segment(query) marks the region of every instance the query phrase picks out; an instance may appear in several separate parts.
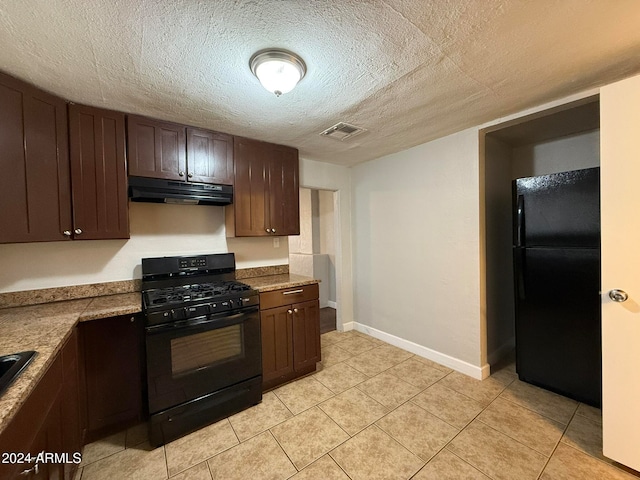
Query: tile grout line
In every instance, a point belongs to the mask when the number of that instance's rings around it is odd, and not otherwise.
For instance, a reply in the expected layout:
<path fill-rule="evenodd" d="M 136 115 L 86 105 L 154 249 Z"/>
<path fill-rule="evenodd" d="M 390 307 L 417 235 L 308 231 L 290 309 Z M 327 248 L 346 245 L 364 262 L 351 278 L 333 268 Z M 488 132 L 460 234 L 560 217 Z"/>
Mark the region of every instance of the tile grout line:
<path fill-rule="evenodd" d="M 427 463 L 427 465 L 443 450 L 447 449 L 447 451 L 453 454 L 472 467 L 484 475 L 493 480 L 493 477 L 467 461 L 458 455 L 454 452 L 446 448 L 468 428 L 475 419 L 480 415 L 493 403 L 494 400 L 490 402 L 487 406 L 482 408 L 480 412 L 479 412 L 469 421 L 466 424 L 463 428 L 459 430 L 459 432 L 444 445 Z M 450 389 L 458 393 L 462 393 L 452 389 Z M 470 398 L 473 400 L 477 402 L 477 400 Z M 444 421 L 449 425 L 449 422 Z M 451 425 L 456 429 L 457 427 Z M 423 409 L 428 412 L 424 407 Z M 447 388 L 449 387 L 444 386 Z M 438 418 L 440 417 L 435 416 Z M 440 419 L 443 421 L 445 420 Z"/>
<path fill-rule="evenodd" d="M 578 405 L 574 411 L 569 421 L 565 427 L 562 434 L 559 439 L 554 448 L 552 452 L 549 456 L 542 469 L 536 478 L 540 479 L 550 462 L 558 447 L 562 441 L 562 439 L 566 433 L 573 419 L 576 415 L 579 405 Z"/>
<path fill-rule="evenodd" d="M 275 435 L 271 430 L 272 429 L 268 429 L 267 431 L 271 436 L 274 440 L 278 446 L 285 455 L 289 461 L 296 471 L 292 476 L 295 475 L 301 471 L 296 465 L 293 460 L 289 455 L 282 445 L 280 443 Z"/>
<path fill-rule="evenodd" d="M 521 404 L 507 398 L 501 397 L 502 393 L 497 397 L 511 404 L 525 409 L 544 418 L 560 424 L 565 425 L 563 421 L 553 418 L 545 414 L 540 412 Z M 568 425 L 573 418 L 575 414 L 575 412 L 571 415 L 571 419 L 565 424 Z M 585 418 L 587 417 L 582 417 Z"/>

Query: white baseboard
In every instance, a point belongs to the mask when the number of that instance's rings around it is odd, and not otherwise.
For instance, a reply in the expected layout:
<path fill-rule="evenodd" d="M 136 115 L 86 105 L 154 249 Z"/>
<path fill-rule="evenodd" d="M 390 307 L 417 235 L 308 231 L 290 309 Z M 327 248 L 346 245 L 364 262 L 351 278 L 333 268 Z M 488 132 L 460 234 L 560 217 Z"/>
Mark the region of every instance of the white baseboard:
<path fill-rule="evenodd" d="M 490 365 L 492 365 L 496 363 L 505 356 L 515 349 L 515 337 L 511 337 L 510 339 L 492 352 L 488 353 L 487 360 Z"/>
<path fill-rule="evenodd" d="M 347 331 L 352 329 L 364 333 L 415 354 L 453 369 L 464 374 L 480 380 L 488 377 L 490 373 L 490 365 L 486 364 L 481 367 L 473 365 L 461 360 L 412 342 L 357 322 L 352 322 L 343 325 L 343 330 Z"/>
<path fill-rule="evenodd" d="M 337 309 L 337 303 L 336 301 L 332 301 L 328 300 L 327 302 L 327 306 L 334 309 Z"/>
<path fill-rule="evenodd" d="M 354 324 L 355 326 L 356 322 L 348 322 L 342 324 L 342 331 L 344 332 L 349 331 L 354 329 Z"/>

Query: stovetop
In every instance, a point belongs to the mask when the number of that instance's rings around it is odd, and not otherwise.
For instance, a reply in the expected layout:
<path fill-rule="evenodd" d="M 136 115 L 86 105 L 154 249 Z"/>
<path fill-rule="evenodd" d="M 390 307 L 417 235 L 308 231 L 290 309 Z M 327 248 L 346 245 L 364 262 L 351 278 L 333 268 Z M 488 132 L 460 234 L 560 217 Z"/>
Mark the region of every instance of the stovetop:
<path fill-rule="evenodd" d="M 220 280 L 222 281 L 164 287 L 166 288 L 151 289 L 143 292 L 145 305 L 147 308 L 152 307 L 156 307 L 182 305 L 189 302 L 212 300 L 217 298 L 241 295 L 242 292 L 251 290 L 251 287 L 241 282 Z"/>
<path fill-rule="evenodd" d="M 250 307 L 255 308 L 259 305 L 259 294 L 249 286 L 235 279 L 235 258 L 233 252 L 224 254 L 212 254 L 193 256 L 142 258 L 142 304 L 147 326 L 224 314 L 232 314 Z"/>

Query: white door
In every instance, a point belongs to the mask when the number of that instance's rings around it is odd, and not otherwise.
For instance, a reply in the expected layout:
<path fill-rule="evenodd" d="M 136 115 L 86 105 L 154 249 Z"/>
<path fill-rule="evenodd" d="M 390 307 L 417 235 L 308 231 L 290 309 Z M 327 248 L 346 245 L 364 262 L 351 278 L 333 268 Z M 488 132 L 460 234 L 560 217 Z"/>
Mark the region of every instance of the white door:
<path fill-rule="evenodd" d="M 602 284 L 602 345 L 603 367 L 603 451 L 604 455 L 636 470 L 640 470 L 640 75 L 602 88 L 600 92 L 601 127 L 601 200 Z M 622 290 L 617 300 L 623 300 L 625 292 L 628 296 L 627 301 L 613 301 L 608 294 L 615 289 Z"/>

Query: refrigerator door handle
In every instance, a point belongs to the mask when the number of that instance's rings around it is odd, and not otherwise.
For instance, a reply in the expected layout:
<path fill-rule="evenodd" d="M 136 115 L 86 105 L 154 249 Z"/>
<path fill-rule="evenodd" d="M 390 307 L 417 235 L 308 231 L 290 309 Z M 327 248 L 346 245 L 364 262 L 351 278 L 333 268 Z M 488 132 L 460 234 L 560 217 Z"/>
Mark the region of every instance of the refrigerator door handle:
<path fill-rule="evenodd" d="M 516 276 L 516 285 L 517 295 L 519 300 L 526 300 L 525 280 L 524 276 L 525 260 L 525 254 L 526 250 L 523 248 L 516 248 L 514 251 L 515 268 Z"/>
<path fill-rule="evenodd" d="M 524 196 L 519 194 L 517 198 L 516 227 L 516 247 L 522 247 L 524 239 L 525 231 L 524 232 L 525 225 Z"/>

